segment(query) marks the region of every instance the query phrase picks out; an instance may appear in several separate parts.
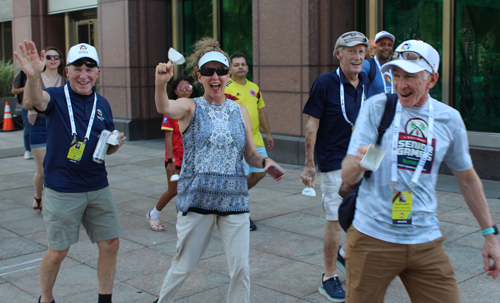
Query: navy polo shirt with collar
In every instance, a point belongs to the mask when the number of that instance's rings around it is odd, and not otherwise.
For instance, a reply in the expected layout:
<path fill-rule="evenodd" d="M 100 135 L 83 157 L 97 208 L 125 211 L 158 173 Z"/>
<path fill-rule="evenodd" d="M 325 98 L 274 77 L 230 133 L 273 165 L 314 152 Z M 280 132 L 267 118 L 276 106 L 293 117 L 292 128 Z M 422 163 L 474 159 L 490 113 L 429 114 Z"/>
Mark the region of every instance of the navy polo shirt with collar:
<path fill-rule="evenodd" d="M 115 130 L 111 109 L 109 103 L 104 97 L 97 95 L 96 113 L 91 131 L 90 137 L 86 144 L 82 158 L 77 165 L 67 160 L 67 155 L 73 138 L 67 103 L 64 91 L 64 86 L 59 87 L 52 87 L 44 90 L 50 95 L 50 101 L 44 113 L 47 120 L 47 138 L 46 155 L 44 161 L 45 183 L 46 187 L 59 192 L 74 193 L 98 190 L 108 186 L 107 173 L 104 163 L 97 163 L 92 160 L 92 156 L 96 147 L 100 133 L 105 129 L 111 131 Z M 72 91 L 68 81 L 68 88 L 71 100 L 77 134 L 77 141 L 83 142 L 89 122 L 94 102 L 94 93 L 86 96 L 80 95 Z"/>
<path fill-rule="evenodd" d="M 340 68 L 340 79 L 335 70 L 319 76 L 315 81 L 311 89 L 310 96 L 302 112 L 320 120 L 316 138 L 315 151 L 319 168 L 321 172 L 328 172 L 341 169 L 341 163 L 346 154 L 352 132 L 351 126 L 345 119 L 342 112 L 340 97 L 340 81 L 342 81 L 344 88 L 344 95 L 346 114 L 349 120 L 355 124 L 362 102 L 363 88 L 366 95 L 369 83 L 368 77 L 363 71 L 359 75 L 359 83 L 356 89 L 345 77 Z"/>

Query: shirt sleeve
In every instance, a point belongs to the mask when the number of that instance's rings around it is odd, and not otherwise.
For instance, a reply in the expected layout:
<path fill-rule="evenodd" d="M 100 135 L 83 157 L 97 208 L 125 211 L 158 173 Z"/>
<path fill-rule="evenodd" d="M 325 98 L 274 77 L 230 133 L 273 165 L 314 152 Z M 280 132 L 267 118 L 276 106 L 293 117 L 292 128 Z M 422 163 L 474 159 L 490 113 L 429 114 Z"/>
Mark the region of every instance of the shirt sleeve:
<path fill-rule="evenodd" d="M 266 106 L 265 105 L 263 98 L 262 93 L 259 87 L 256 97 L 258 99 L 257 104 L 258 102 L 258 109 L 260 109 Z"/>
<path fill-rule="evenodd" d="M 311 116 L 318 119 L 322 119 L 321 118 L 325 109 L 328 98 L 328 89 L 324 74 L 316 79 L 312 86 L 309 98 L 304 107 L 303 113 Z"/>
<path fill-rule="evenodd" d="M 173 131 L 174 127 L 173 122 L 173 120 L 164 115 L 163 114 L 163 118 L 161 128 L 162 131 Z"/>
<path fill-rule="evenodd" d="M 454 114 L 450 115 L 452 118 L 450 122 L 451 125 L 449 129 L 452 129 L 454 132 L 452 136 L 452 140 L 450 144 L 446 154 L 444 158 L 444 162 L 451 168 L 455 169 L 457 171 L 464 171 L 469 169 L 473 167 L 472 161 L 470 155 L 466 129 L 463 121 L 458 111 L 454 110 L 453 111 Z"/>
<path fill-rule="evenodd" d="M 385 94 L 379 94 L 365 101 L 365 103 L 362 108 L 355 123 L 355 126 L 350 141 L 347 154 L 352 155 L 356 155 L 357 151 L 360 146 L 364 146 L 376 143 L 378 136 L 378 127 L 382 118 L 383 112 L 384 112 L 387 99 Z"/>

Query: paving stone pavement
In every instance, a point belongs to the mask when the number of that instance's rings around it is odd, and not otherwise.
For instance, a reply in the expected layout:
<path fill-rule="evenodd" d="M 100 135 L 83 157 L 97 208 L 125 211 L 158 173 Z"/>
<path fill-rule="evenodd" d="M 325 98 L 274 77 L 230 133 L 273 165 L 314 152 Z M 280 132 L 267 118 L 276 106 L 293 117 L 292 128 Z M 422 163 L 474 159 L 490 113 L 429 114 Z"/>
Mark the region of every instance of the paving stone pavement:
<path fill-rule="evenodd" d="M 259 228 L 250 234 L 251 302 L 329 302 L 317 292 L 323 270 L 323 254 L 322 247 L 325 224 L 325 215 L 321 206 L 320 180 L 316 180 L 317 198 L 300 195 L 303 188 L 300 178 L 301 166 L 283 165 L 287 172 L 284 181 L 276 182 L 267 176 L 250 193 L 251 217 Z M 110 184 L 119 212 L 124 232 L 119 252 L 113 297 L 114 302 L 153 302 L 159 294 L 160 287 L 176 251 L 175 212 L 175 199 L 164 210 L 161 217 L 166 226 L 166 232 L 153 232 L 144 217 L 166 189 L 166 178 L 164 168 L 163 140 L 127 142 L 117 153 L 106 158 Z M 35 168 L 33 160 L 23 160 L 22 131 L 0 134 L 0 302 L 36 302 L 39 295 L 39 265 L 47 246 L 46 234 L 42 216 L 35 213 L 31 208 L 33 192 L 32 179 Z M 481 251 L 483 240 L 480 229 L 464 202 L 453 177 L 441 175 L 438 181 L 439 216 L 443 233 L 446 237 L 445 246 L 454 266 L 463 302 L 498 302 L 500 295 L 499 282 L 487 276 L 483 269 Z M 67 258 L 63 263 L 53 292 L 58 303 L 75 302 L 97 302 L 97 246 L 91 244 L 82 228 L 79 242 L 71 247 Z M 211 241 L 198 266 L 179 292 L 175 302 L 189 303 L 200 302 L 225 302 L 229 279 L 224 251 L 219 232 L 214 229 Z M 500 224 L 500 182 L 483 181 L 495 222 Z M 389 286 L 384 302 L 391 303 L 411 302 L 401 282 L 397 277 Z M 341 280 L 345 283 L 345 275 L 339 273 Z"/>

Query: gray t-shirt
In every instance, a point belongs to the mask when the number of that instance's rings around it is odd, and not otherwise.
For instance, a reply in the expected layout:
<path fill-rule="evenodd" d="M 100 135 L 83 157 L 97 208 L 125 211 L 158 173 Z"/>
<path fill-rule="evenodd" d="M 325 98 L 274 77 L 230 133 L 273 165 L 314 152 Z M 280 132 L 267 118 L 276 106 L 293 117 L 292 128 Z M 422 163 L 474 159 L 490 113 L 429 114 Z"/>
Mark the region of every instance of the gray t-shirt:
<path fill-rule="evenodd" d="M 402 108 L 398 139 L 398 191 L 407 191 L 416 166 L 426 146 L 429 114 L 429 102 L 433 102 L 434 110 L 434 131 L 431 151 L 418 182 L 413 188 L 413 216 L 411 225 L 392 225 L 392 212 L 391 155 L 394 120 L 384 135 L 381 144 L 387 152 L 378 170 L 372 174 L 371 178 L 363 180 L 357 199 L 356 210 L 353 226 L 362 233 L 387 242 L 402 244 L 417 244 L 429 242 L 441 237 L 437 215 L 437 200 L 435 190 L 439 167 L 444 160 L 449 167 L 459 171 L 467 170 L 473 167 L 469 152 L 466 130 L 462 119 L 458 111 L 430 97 L 423 107 Z M 378 128 L 387 100 L 385 93 L 374 96 L 366 101 L 357 119 L 348 150 L 348 155 L 355 155 L 360 146 L 375 143 L 378 136 Z"/>

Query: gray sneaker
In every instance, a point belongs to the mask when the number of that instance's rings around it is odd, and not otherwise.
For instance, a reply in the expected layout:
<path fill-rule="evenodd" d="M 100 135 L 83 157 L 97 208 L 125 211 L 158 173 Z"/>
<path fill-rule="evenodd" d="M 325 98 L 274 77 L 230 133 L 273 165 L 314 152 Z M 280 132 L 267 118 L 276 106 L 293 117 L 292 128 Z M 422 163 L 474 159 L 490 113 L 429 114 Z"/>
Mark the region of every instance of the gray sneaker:
<path fill-rule="evenodd" d="M 321 286 L 318 288 L 319 293 L 326 297 L 329 301 L 334 302 L 345 302 L 345 291 L 342 287 L 342 283 L 341 282 L 337 276 L 335 276 L 323 282 L 324 274 L 323 274 Z"/>

